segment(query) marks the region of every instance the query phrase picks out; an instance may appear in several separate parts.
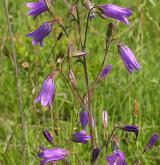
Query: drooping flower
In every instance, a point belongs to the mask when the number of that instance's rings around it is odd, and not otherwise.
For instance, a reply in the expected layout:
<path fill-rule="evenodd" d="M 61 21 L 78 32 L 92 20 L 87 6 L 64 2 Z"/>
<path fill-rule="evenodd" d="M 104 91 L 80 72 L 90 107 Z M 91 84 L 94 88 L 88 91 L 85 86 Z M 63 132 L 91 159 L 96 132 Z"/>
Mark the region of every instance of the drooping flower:
<path fill-rule="evenodd" d="M 107 127 L 107 123 L 108 117 L 107 111 L 103 111 L 102 114 L 102 124 L 103 128 L 106 128 Z"/>
<path fill-rule="evenodd" d="M 95 162 L 97 160 L 100 153 L 100 148 L 98 147 L 94 149 L 92 153 L 92 162 Z"/>
<path fill-rule="evenodd" d="M 48 22 L 43 23 L 37 30 L 36 30 L 32 32 L 27 34 L 26 36 L 32 38 L 32 43 L 34 46 L 38 44 L 39 43 L 42 48 L 43 44 L 43 41 L 44 37 L 45 37 L 49 35 L 52 29 L 52 23 Z"/>
<path fill-rule="evenodd" d="M 40 101 L 41 101 L 41 105 L 44 106 L 50 105 L 51 106 L 53 98 L 54 98 L 55 92 L 55 85 L 54 83 L 51 75 L 49 75 L 43 82 L 40 92 L 37 98 L 35 99 L 35 103 L 39 102 Z"/>
<path fill-rule="evenodd" d="M 68 151 L 69 150 L 59 148 L 47 149 L 41 148 L 42 152 L 40 152 L 37 156 L 42 159 L 40 163 L 40 165 L 44 165 L 44 164 L 53 162 L 55 161 L 62 160 L 71 153 Z"/>
<path fill-rule="evenodd" d="M 89 124 L 89 116 L 87 111 L 81 111 L 80 114 L 80 120 L 82 128 L 85 129 L 86 125 Z M 92 124 L 92 126 L 93 128 L 95 124 L 94 119 L 92 116 L 92 122 L 91 120 Z"/>
<path fill-rule="evenodd" d="M 129 72 L 130 73 L 131 73 L 135 70 L 139 70 L 140 68 L 140 66 L 133 54 L 131 50 L 125 45 L 118 45 L 118 50 L 122 60 L 124 63 L 126 68 Z"/>
<path fill-rule="evenodd" d="M 80 114 L 80 120 L 82 128 L 82 129 L 86 129 L 85 128 L 88 123 L 88 112 L 86 111 L 81 111 Z"/>
<path fill-rule="evenodd" d="M 86 134 L 86 130 L 82 130 L 79 132 L 77 132 L 72 135 L 72 140 L 75 142 L 84 144 L 88 143 L 86 142 L 91 139 L 91 136 Z"/>
<path fill-rule="evenodd" d="M 116 5 L 112 4 L 106 4 L 102 5 L 99 5 L 99 10 L 100 8 L 101 13 L 100 13 L 103 18 L 109 18 L 107 17 L 112 18 L 113 18 L 122 22 L 125 24 L 129 24 L 127 17 L 131 16 L 132 14 L 131 9 L 127 8 L 120 7 Z"/>
<path fill-rule="evenodd" d="M 120 127 L 122 130 L 129 132 L 134 132 L 136 136 L 138 136 L 139 130 L 137 126 L 131 125 L 127 125 Z"/>
<path fill-rule="evenodd" d="M 28 3 L 26 3 L 26 5 L 29 9 L 28 13 L 27 14 L 31 16 L 33 16 L 33 18 L 37 17 L 39 15 L 44 12 L 48 10 L 47 4 L 46 4 L 45 0 L 38 0 L 38 2 Z"/>
<path fill-rule="evenodd" d="M 49 143 L 53 144 L 53 138 L 49 132 L 47 131 L 49 130 L 44 130 L 43 133 L 44 136 Z"/>
<path fill-rule="evenodd" d="M 102 71 L 100 75 L 100 80 L 104 80 L 107 76 L 108 74 L 111 70 L 111 65 L 109 63 Z"/>
<path fill-rule="evenodd" d="M 150 141 L 146 144 L 145 148 L 145 152 L 146 151 L 154 146 L 156 142 L 157 142 L 159 137 L 158 138 L 158 134 L 154 133 L 149 140 Z"/>
<path fill-rule="evenodd" d="M 125 160 L 124 154 L 120 151 L 117 151 L 111 155 L 107 156 L 106 159 L 108 161 L 108 165 L 126 165 Z"/>

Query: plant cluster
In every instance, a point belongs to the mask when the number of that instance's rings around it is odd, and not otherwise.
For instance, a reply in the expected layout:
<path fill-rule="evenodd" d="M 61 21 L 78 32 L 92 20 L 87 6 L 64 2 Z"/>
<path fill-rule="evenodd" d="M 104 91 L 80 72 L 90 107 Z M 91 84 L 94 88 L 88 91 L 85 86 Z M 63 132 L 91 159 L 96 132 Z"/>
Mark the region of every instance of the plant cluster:
<path fill-rule="evenodd" d="M 59 36 L 60 39 L 64 35 L 68 43 L 66 55 L 59 60 L 59 65 L 50 72 L 44 79 L 39 95 L 35 98 L 35 103 L 40 102 L 42 106 L 47 106 L 52 107 L 53 101 L 56 94 L 56 85 L 55 78 L 58 74 L 62 74 L 62 76 L 71 89 L 75 98 L 80 106 L 79 117 L 80 117 L 81 129 L 78 133 L 74 131 L 70 139 L 74 142 L 84 145 L 90 141 L 91 141 L 91 157 L 90 155 L 91 164 L 98 164 L 98 157 L 101 151 L 101 148 L 98 144 L 95 134 L 95 128 L 94 115 L 92 109 L 92 98 L 97 86 L 110 74 L 112 66 L 111 64 L 107 64 L 107 58 L 109 53 L 109 49 L 112 44 L 116 45 L 121 59 L 130 75 L 136 70 L 139 72 L 140 66 L 130 48 L 116 38 L 114 37 L 120 23 L 127 25 L 129 24 L 128 18 L 132 15 L 132 9 L 120 7 L 114 4 L 95 4 L 89 0 L 78 0 L 70 1 L 64 0 L 64 4 L 68 13 L 67 18 L 69 19 L 64 22 L 57 15 L 52 8 L 52 6 L 56 6 L 56 0 L 38 0 L 37 2 L 27 3 L 26 5 L 29 9 L 28 15 L 33 17 L 34 19 L 45 12 L 48 12 L 50 19 L 42 24 L 36 30 L 29 33 L 25 36 L 32 38 L 32 45 L 36 46 L 38 44 L 43 48 L 43 40 L 49 36 L 55 26 L 58 26 L 62 31 Z M 106 19 L 115 20 L 108 24 L 106 31 L 104 56 L 101 64 L 93 83 L 89 82 L 88 68 L 89 62 L 86 58 L 88 54 L 86 50 L 87 44 L 87 36 L 89 32 L 89 23 L 92 21 L 96 21 L 96 17 L 101 17 L 102 21 Z M 128 132 L 133 132 L 137 138 L 138 136 L 139 130 L 138 126 L 132 125 L 116 125 L 106 140 L 104 138 L 106 150 L 106 159 L 109 165 L 125 165 L 126 163 L 124 154 L 120 149 L 119 143 L 114 136 L 115 130 L 120 130 Z M 67 161 L 67 157 L 68 157 L 75 152 L 69 149 L 56 147 L 52 136 L 46 129 L 43 133 L 47 141 L 52 145 L 52 149 L 48 149 L 40 147 L 41 152 L 37 155 L 41 160 L 40 164 L 42 165 L 48 163 L 56 164 L 57 161 Z M 84 83 L 86 87 L 83 97 L 78 90 L 77 81 L 73 72 L 74 63 L 81 63 L 84 70 Z M 158 135 L 154 133 L 145 146 L 143 151 L 135 161 L 130 163 L 138 165 L 141 164 L 141 156 L 147 151 L 154 146 L 158 139 Z M 70 38 L 70 32 L 71 34 L 70 25 L 74 22 L 77 27 L 76 33 L 78 37 L 77 42 L 73 42 Z M 107 128 L 107 120 L 108 116 L 107 111 L 102 111 L 102 125 L 105 131 Z M 87 11 L 86 20 L 83 25 L 80 19 L 81 15 L 80 10 L 82 7 Z M 111 143 L 113 153 L 108 154 L 108 145 Z M 90 130 L 88 133 L 86 128 L 88 124 Z M 81 164 L 78 157 L 77 156 L 78 164 Z"/>

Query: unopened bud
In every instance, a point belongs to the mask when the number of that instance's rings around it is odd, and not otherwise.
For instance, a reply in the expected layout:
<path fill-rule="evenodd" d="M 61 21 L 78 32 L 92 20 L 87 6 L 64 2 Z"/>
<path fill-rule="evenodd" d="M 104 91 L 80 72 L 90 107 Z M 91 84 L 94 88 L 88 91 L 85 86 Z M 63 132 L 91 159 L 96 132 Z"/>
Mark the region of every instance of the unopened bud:
<path fill-rule="evenodd" d="M 85 128 L 88 123 L 88 112 L 86 111 L 81 111 L 80 114 L 80 120 L 82 128 L 85 129 Z"/>
<path fill-rule="evenodd" d="M 70 43 L 68 44 L 67 53 L 67 60 L 70 64 L 70 61 L 72 57 L 74 50 L 74 48 L 72 44 Z"/>
<path fill-rule="evenodd" d="M 102 124 L 103 128 L 106 128 L 107 127 L 107 123 L 108 117 L 107 111 L 103 111 L 102 114 Z"/>
<path fill-rule="evenodd" d="M 70 9 L 70 13 L 74 16 L 76 16 L 76 7 L 74 3 L 72 6 L 71 4 L 69 11 Z"/>
<path fill-rule="evenodd" d="M 92 162 L 95 162 L 97 160 L 100 153 L 100 148 L 97 148 L 93 150 L 92 155 Z"/>
<path fill-rule="evenodd" d="M 45 138 L 49 143 L 53 144 L 53 139 L 50 133 L 46 130 L 45 131 L 44 129 L 43 134 Z"/>
<path fill-rule="evenodd" d="M 153 147 L 158 140 L 158 136 L 155 132 L 155 134 L 153 134 L 149 140 L 149 141 L 146 145 L 144 149 L 145 152 L 149 149 Z"/>
<path fill-rule="evenodd" d="M 100 75 L 100 79 L 99 77 L 100 80 L 104 80 L 107 76 L 111 70 L 112 67 L 109 63 L 102 71 Z"/>
<path fill-rule="evenodd" d="M 80 51 L 75 51 L 74 56 L 75 57 L 79 57 L 84 56 L 88 53 L 84 50 Z"/>
<path fill-rule="evenodd" d="M 113 23 L 109 23 L 108 26 L 106 35 L 108 40 L 112 35 L 113 29 L 114 26 Z"/>
<path fill-rule="evenodd" d="M 136 137 L 138 136 L 139 130 L 137 126 L 131 125 L 127 125 L 123 126 L 117 127 L 123 130 L 128 132 L 132 132 L 135 133 Z"/>

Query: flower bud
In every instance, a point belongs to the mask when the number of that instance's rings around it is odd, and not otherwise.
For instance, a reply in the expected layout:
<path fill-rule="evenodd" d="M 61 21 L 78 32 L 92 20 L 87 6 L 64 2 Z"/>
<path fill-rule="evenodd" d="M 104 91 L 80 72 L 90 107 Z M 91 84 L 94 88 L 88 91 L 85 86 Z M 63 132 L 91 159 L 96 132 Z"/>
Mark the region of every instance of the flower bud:
<path fill-rule="evenodd" d="M 88 112 L 86 111 L 81 111 L 80 114 L 80 121 L 83 129 L 85 129 L 85 128 L 88 123 Z"/>
<path fill-rule="evenodd" d="M 53 144 L 53 139 L 51 135 L 48 131 L 49 130 L 44 130 L 43 133 L 44 136 L 49 143 Z"/>
<path fill-rule="evenodd" d="M 100 152 L 100 148 L 97 148 L 93 150 L 92 155 L 92 162 L 95 162 L 98 158 Z"/>
<path fill-rule="evenodd" d="M 113 29 L 114 26 L 113 23 L 109 23 L 108 26 L 106 35 L 108 40 L 112 35 Z"/>
<path fill-rule="evenodd" d="M 100 75 L 100 79 L 101 81 L 105 79 L 111 70 L 111 65 L 109 63 L 102 71 Z"/>
<path fill-rule="evenodd" d="M 137 138 L 139 131 L 139 130 L 137 126 L 131 125 L 124 125 L 126 126 L 118 127 L 121 129 L 128 132 L 134 132 Z"/>
<path fill-rule="evenodd" d="M 107 111 L 103 111 L 102 114 L 102 124 L 103 128 L 106 128 L 107 127 L 107 123 L 108 117 Z"/>
<path fill-rule="evenodd" d="M 155 134 L 153 134 L 149 140 L 149 141 L 146 145 L 144 149 L 145 152 L 149 149 L 153 147 L 158 140 L 158 136 L 155 132 Z"/>

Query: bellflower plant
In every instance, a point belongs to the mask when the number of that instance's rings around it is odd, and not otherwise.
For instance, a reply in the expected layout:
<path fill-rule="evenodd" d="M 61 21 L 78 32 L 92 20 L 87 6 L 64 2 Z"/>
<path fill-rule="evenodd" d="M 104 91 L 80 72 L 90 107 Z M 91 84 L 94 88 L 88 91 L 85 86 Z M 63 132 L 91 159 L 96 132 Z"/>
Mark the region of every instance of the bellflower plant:
<path fill-rule="evenodd" d="M 35 103 L 40 102 L 42 106 L 51 109 L 51 120 L 54 131 L 61 127 L 58 123 L 58 118 L 62 113 L 59 114 L 55 117 L 51 107 L 55 94 L 55 76 L 54 71 L 58 71 L 63 79 L 63 83 L 67 83 L 69 88 L 70 88 L 75 100 L 74 104 L 70 103 L 74 106 L 74 113 L 79 114 L 80 122 L 71 119 L 71 130 L 77 130 L 77 127 L 83 129 L 79 132 L 70 133 L 71 137 L 67 137 L 67 133 L 65 131 L 65 139 L 59 139 L 58 141 L 63 143 L 57 144 L 56 137 L 53 145 L 53 138 L 47 130 L 44 130 L 43 135 L 52 147 L 65 145 L 63 148 L 55 148 L 49 149 L 41 148 L 41 152 L 37 155 L 41 160 L 40 165 L 43 165 L 47 163 L 55 163 L 60 160 L 66 161 L 66 157 L 70 155 L 70 149 L 75 156 L 79 165 L 81 160 L 70 143 L 76 142 L 84 144 L 88 143 L 85 147 L 86 156 L 90 151 L 90 161 L 92 165 L 100 164 L 104 164 L 105 160 L 105 156 L 100 163 L 98 157 L 102 151 L 104 152 L 103 146 L 107 154 L 106 159 L 109 165 L 126 165 L 124 154 L 120 150 L 120 144 L 119 137 L 115 136 L 115 131 L 120 130 L 135 133 L 138 137 L 139 131 L 138 126 L 130 125 L 117 124 L 110 130 L 111 125 L 107 124 L 108 116 L 111 112 L 101 111 L 100 106 L 93 110 L 94 94 L 98 94 L 94 91 L 102 84 L 99 83 L 107 77 L 109 73 L 112 77 L 111 69 L 114 64 L 108 64 L 109 53 L 113 49 L 110 49 L 111 45 L 117 47 L 121 58 L 125 66 L 129 73 L 140 69 L 140 65 L 137 61 L 132 52 L 127 46 L 123 44 L 115 33 L 119 32 L 117 20 L 125 24 L 129 24 L 128 18 L 133 14 L 130 8 L 125 8 L 112 4 L 94 4 L 91 0 L 77 1 L 70 1 L 64 0 L 63 2 L 64 8 L 63 9 L 66 16 L 62 14 L 62 16 L 57 15 L 57 10 L 53 11 L 56 7 L 56 1 L 52 0 L 55 4 L 53 9 L 51 1 L 39 0 L 38 2 L 26 4 L 29 9 L 28 15 L 34 18 L 45 12 L 47 13 L 50 21 L 46 22 L 39 26 L 39 28 L 27 34 L 26 36 L 32 38 L 32 43 L 34 46 L 38 44 L 42 47 L 44 38 L 51 34 L 52 26 L 56 24 L 57 32 L 54 37 L 57 37 L 56 41 L 52 46 L 46 58 L 45 64 L 48 63 L 50 56 L 55 55 L 58 51 L 58 56 L 51 59 L 57 59 L 55 64 L 47 66 L 53 66 L 52 71 L 44 80 L 39 93 L 35 100 Z M 103 61 L 95 66 L 100 66 L 98 70 L 94 69 L 94 73 L 90 79 L 89 65 L 93 64 L 95 59 L 94 48 L 91 49 L 93 56 L 89 56 L 90 52 L 88 48 L 88 33 L 90 33 L 91 19 L 96 18 L 92 20 L 95 22 L 98 16 L 105 18 L 112 18 L 117 21 L 110 20 L 109 21 L 106 29 L 106 33 L 103 35 L 105 43 L 99 46 L 103 51 Z M 144 148 L 144 152 L 153 147 L 153 145 L 158 141 L 158 134 L 154 134 Z M 62 133 L 62 130 L 68 130 L 64 127 L 68 125 L 67 121 L 69 117 L 64 115 L 60 118 L 63 120 L 64 116 L 66 120 L 61 122 L 64 128 L 60 128 L 58 133 L 54 133 L 59 137 L 63 137 L 58 135 Z M 135 157 L 137 163 L 141 157 L 141 154 Z M 102 114 L 102 118 L 99 122 L 99 116 L 97 111 Z M 57 43 L 64 45 L 58 47 L 54 53 Z M 109 156 L 108 149 L 112 149 L 113 153 Z M 98 124 L 101 123 L 104 129 L 99 129 Z M 105 101 L 111 100 L 112 98 L 107 98 L 104 96 Z M 101 101 L 101 97 L 97 97 L 97 102 Z M 64 103 L 59 105 L 60 109 L 65 104 L 65 100 Z M 98 118 L 95 123 L 93 116 Z M 78 80 L 80 79 L 82 86 L 80 86 Z M 93 57 L 91 62 L 88 57 Z M 65 149 L 68 144 L 69 150 Z M 54 128 L 53 122 L 57 124 Z M 57 105 L 61 102 L 58 99 Z M 61 42 L 64 38 L 65 42 Z M 62 48 L 66 45 L 66 49 Z M 55 113 L 59 113 L 58 109 Z M 74 118 L 74 114 L 70 116 Z M 70 113 L 68 110 L 67 115 Z M 84 11 L 82 15 L 81 11 Z M 114 43 L 120 43 L 117 45 Z M 83 71 L 81 74 L 81 68 Z M 101 19 L 100 21 L 105 21 Z M 133 162 L 128 163 L 132 164 Z"/>
<path fill-rule="evenodd" d="M 36 103 L 40 101 L 42 106 L 46 106 L 49 105 L 51 106 L 53 98 L 54 98 L 55 92 L 55 85 L 54 83 L 51 75 L 49 75 L 43 82 L 40 92 L 38 96 L 37 98 L 36 96 L 35 103 Z"/>
<path fill-rule="evenodd" d="M 52 29 L 52 24 L 50 22 L 46 22 L 44 23 L 36 30 L 32 32 L 27 34 L 26 36 L 32 38 L 33 38 L 32 43 L 34 46 L 38 44 L 39 43 L 42 48 L 43 44 L 43 39 L 50 34 L 50 33 Z"/>
<path fill-rule="evenodd" d="M 127 8 L 123 8 L 113 4 L 106 4 L 102 5 L 99 5 L 99 10 L 100 8 L 101 13 L 100 13 L 103 18 L 113 18 L 122 22 L 125 24 L 129 24 L 127 17 L 131 16 L 132 14 L 131 10 Z"/>
<path fill-rule="evenodd" d="M 29 8 L 28 15 L 33 16 L 33 18 L 35 18 L 42 13 L 48 10 L 48 7 L 45 1 L 46 0 L 38 0 L 38 2 L 28 3 L 26 3 L 26 6 Z"/>
<path fill-rule="evenodd" d="M 118 51 L 121 57 L 121 58 L 123 61 L 125 65 L 125 66 L 129 73 L 131 73 L 135 70 L 139 70 L 140 68 L 140 66 L 133 54 L 131 50 L 125 45 L 118 45 Z"/>
<path fill-rule="evenodd" d="M 37 156 L 42 159 L 40 163 L 40 165 L 45 165 L 43 164 L 51 163 L 55 161 L 63 160 L 66 156 L 69 156 L 70 152 L 68 150 L 59 148 L 47 149 L 42 149 L 41 147 L 42 152 L 40 152 Z"/>

